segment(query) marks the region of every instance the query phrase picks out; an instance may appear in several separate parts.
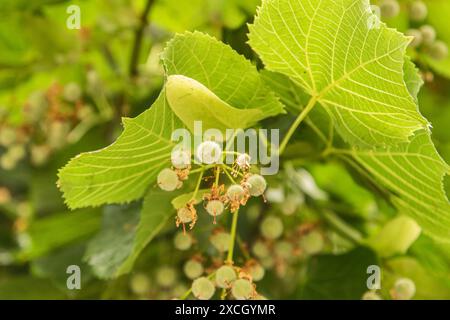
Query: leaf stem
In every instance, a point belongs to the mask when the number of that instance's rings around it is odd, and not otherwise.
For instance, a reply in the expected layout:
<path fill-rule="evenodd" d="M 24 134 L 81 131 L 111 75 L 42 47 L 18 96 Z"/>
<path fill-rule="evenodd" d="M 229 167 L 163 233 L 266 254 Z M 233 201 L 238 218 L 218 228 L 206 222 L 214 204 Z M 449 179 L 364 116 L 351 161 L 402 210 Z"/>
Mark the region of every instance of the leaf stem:
<path fill-rule="evenodd" d="M 282 142 L 279 148 L 279 154 L 281 155 L 284 151 L 290 139 L 295 132 L 298 127 L 307 116 L 311 110 L 312 110 L 315 105 L 317 101 L 317 96 L 313 96 L 309 101 L 307 105 L 302 111 L 296 119 L 289 129 Z"/>
<path fill-rule="evenodd" d="M 222 169 L 218 166 L 216 169 L 215 185 L 217 188 L 219 184 L 220 174 L 220 169 Z"/>
<path fill-rule="evenodd" d="M 230 174 L 227 169 L 225 165 L 222 165 L 223 170 L 229 179 L 233 184 L 237 184 L 233 177 Z"/>
<path fill-rule="evenodd" d="M 199 168 L 193 170 L 189 172 L 191 174 L 199 172 L 205 171 L 214 167 L 216 166 L 214 165 L 205 165 L 207 166 L 202 166 Z"/>
<path fill-rule="evenodd" d="M 239 210 L 237 210 L 237 211 L 233 213 L 233 216 L 231 228 L 231 234 L 227 257 L 226 262 L 230 264 L 234 263 L 233 262 L 233 256 L 235 243 L 237 226 Z"/>
<path fill-rule="evenodd" d="M 191 200 L 195 200 L 200 187 L 201 183 L 204 173 L 204 167 L 203 169 L 200 173 L 195 189 L 192 196 Z"/>
<path fill-rule="evenodd" d="M 233 213 L 233 216 L 231 228 L 231 234 L 227 258 L 225 262 L 231 265 L 233 264 L 233 256 L 235 243 L 236 239 L 236 235 L 238 218 L 239 210 L 237 210 L 237 211 Z M 226 290 L 225 287 L 222 291 L 221 296 L 221 300 L 224 300 L 226 296 Z"/>

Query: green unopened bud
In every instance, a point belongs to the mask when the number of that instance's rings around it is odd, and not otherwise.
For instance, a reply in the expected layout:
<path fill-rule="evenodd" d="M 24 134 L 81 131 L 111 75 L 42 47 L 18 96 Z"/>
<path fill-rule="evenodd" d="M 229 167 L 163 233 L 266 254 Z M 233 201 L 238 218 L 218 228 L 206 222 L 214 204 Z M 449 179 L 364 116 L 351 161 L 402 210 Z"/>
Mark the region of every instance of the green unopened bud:
<path fill-rule="evenodd" d="M 432 26 L 428 25 L 423 25 L 425 26 L 420 27 L 420 31 L 422 36 L 423 42 L 425 45 L 429 45 L 433 43 L 436 39 L 436 32 L 434 28 Z"/>
<path fill-rule="evenodd" d="M 309 255 L 313 255 L 318 253 L 322 251 L 324 246 L 324 241 L 323 237 L 321 233 L 317 231 L 312 231 L 307 234 L 302 236 L 300 239 L 299 245 L 302 250 L 307 254 Z"/>
<path fill-rule="evenodd" d="M 203 274 L 204 270 L 203 265 L 198 261 L 194 259 L 191 259 L 184 264 L 183 270 L 185 274 L 188 278 L 192 280 L 197 278 L 201 276 Z"/>
<path fill-rule="evenodd" d="M 417 1 L 412 2 L 409 9 L 409 15 L 411 20 L 416 22 L 420 22 L 424 20 L 427 16 L 428 15 L 428 11 L 427 7 L 425 3 L 419 0 L 415 0 Z"/>
<path fill-rule="evenodd" d="M 232 201 L 239 201 L 243 199 L 245 194 L 245 190 L 244 189 L 241 185 L 235 184 L 236 185 L 231 185 L 227 190 L 226 194 L 229 200 Z"/>
<path fill-rule="evenodd" d="M 247 182 L 249 186 L 249 192 L 251 196 L 256 197 L 260 196 L 265 192 L 267 185 L 266 180 L 261 175 L 255 174 L 248 178 Z"/>
<path fill-rule="evenodd" d="M 13 144 L 16 140 L 17 136 L 17 133 L 15 129 L 10 127 L 5 127 L 7 126 L 0 128 L 0 145 L 5 146 L 3 147 L 8 147 Z"/>
<path fill-rule="evenodd" d="M 382 298 L 374 291 L 368 291 L 364 293 L 362 297 L 362 300 L 382 300 Z"/>
<path fill-rule="evenodd" d="M 215 292 L 215 288 L 213 282 L 204 276 L 193 281 L 192 286 L 192 292 L 194 296 L 198 299 L 203 300 L 207 300 L 211 299 Z"/>
<path fill-rule="evenodd" d="M 213 234 L 210 239 L 211 242 L 214 247 L 220 252 L 227 252 L 230 244 L 230 239 L 231 237 L 229 233 L 225 232 L 220 232 Z"/>
<path fill-rule="evenodd" d="M 147 275 L 140 273 L 133 275 L 130 281 L 130 288 L 132 292 L 138 295 L 142 295 L 147 293 L 150 291 L 151 283 L 150 285 L 150 280 Z"/>
<path fill-rule="evenodd" d="M 259 258 L 265 258 L 269 256 L 270 254 L 269 248 L 268 247 L 264 242 L 260 241 L 256 241 L 253 245 L 252 247 L 252 251 L 255 256 Z"/>
<path fill-rule="evenodd" d="M 400 6 L 397 0 L 382 0 L 379 4 L 380 9 L 381 13 L 381 16 L 385 18 L 392 18 L 398 15 L 400 11 Z"/>
<path fill-rule="evenodd" d="M 170 287 L 175 284 L 175 283 L 177 279 L 177 274 L 175 270 L 171 267 L 167 266 L 163 266 L 158 269 L 156 273 L 156 280 L 157 284 L 163 287 Z"/>
<path fill-rule="evenodd" d="M 63 90 L 63 94 L 64 98 L 65 99 L 70 102 L 75 102 L 81 98 L 82 92 L 81 87 L 76 83 L 73 82 L 66 85 L 65 86 Z"/>
<path fill-rule="evenodd" d="M 191 248 L 193 242 L 192 237 L 190 234 L 182 232 L 179 232 L 175 235 L 174 240 L 174 246 L 179 250 L 187 250 Z"/>
<path fill-rule="evenodd" d="M 391 294 L 394 300 L 408 300 L 412 299 L 415 294 L 416 290 L 415 284 L 411 279 L 405 278 L 400 278 L 395 282 L 394 286 L 391 291 Z"/>
<path fill-rule="evenodd" d="M 165 168 L 158 174 L 157 179 L 157 183 L 160 188 L 165 191 L 173 191 L 180 187 L 181 182 L 180 181 L 178 176 L 176 172 L 170 169 L 166 168 Z"/>
<path fill-rule="evenodd" d="M 429 52 L 432 58 L 436 60 L 443 60 L 447 58 L 449 52 L 447 44 L 442 41 L 435 41 L 431 46 L 429 50 Z"/>
<path fill-rule="evenodd" d="M 222 214 L 224 210 L 224 205 L 221 201 L 217 200 L 212 200 L 208 202 L 206 206 L 206 211 L 212 216 L 218 216 Z"/>
<path fill-rule="evenodd" d="M 263 237 L 267 239 L 271 239 L 271 240 L 279 238 L 282 235 L 283 231 L 283 224 L 280 218 L 274 216 L 270 216 L 265 218 L 262 222 L 260 226 L 260 230 Z"/>
<path fill-rule="evenodd" d="M 252 284 L 249 280 L 245 279 L 238 279 L 232 283 L 232 287 L 231 292 L 233 297 L 238 300 L 247 300 L 251 298 L 254 292 L 254 288 Z"/>
<path fill-rule="evenodd" d="M 231 284 L 237 277 L 235 270 L 230 266 L 225 265 L 218 268 L 216 272 L 215 279 L 216 283 L 219 288 L 228 288 Z"/>

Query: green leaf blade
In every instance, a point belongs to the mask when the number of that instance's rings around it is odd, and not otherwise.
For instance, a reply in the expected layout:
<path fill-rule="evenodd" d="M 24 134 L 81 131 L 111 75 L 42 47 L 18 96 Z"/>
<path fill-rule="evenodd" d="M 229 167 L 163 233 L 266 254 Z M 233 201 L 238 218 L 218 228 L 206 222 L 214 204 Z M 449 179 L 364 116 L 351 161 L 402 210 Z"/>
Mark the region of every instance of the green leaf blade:
<path fill-rule="evenodd" d="M 174 129 L 183 128 L 183 125 L 170 109 L 166 101 L 164 90 L 152 107 L 134 119 L 124 119 L 124 132 L 114 143 L 104 149 L 79 155 L 70 161 L 59 173 L 59 185 L 64 194 L 65 199 L 70 208 L 75 208 L 115 203 L 124 203 L 141 198 L 162 168 L 170 165 L 170 154 L 175 143 L 171 141 L 171 135 Z"/>
<path fill-rule="evenodd" d="M 400 211 L 412 216 L 423 228 L 425 233 L 440 241 L 450 242 L 450 204 L 443 189 L 443 177 L 449 172 L 449 168 L 439 155 L 431 141 L 429 134 L 424 131 L 415 135 L 411 142 L 385 148 L 378 148 L 374 150 L 352 150 L 346 153 L 351 156 L 380 183 L 392 192 L 392 201 Z"/>
<path fill-rule="evenodd" d="M 250 44 L 260 56 L 268 69 L 287 75 L 322 105 L 333 118 L 335 126 L 343 138 L 349 143 L 366 147 L 404 142 L 417 130 L 427 128 L 427 122 L 420 114 L 414 100 L 410 95 L 403 80 L 403 67 L 405 50 L 409 40 L 400 33 L 381 24 L 379 28 L 369 28 L 368 22 L 373 16 L 369 9 L 369 2 L 364 0 L 324 0 L 313 3 L 301 1 L 266 0 L 260 9 L 254 24 L 250 26 Z"/>

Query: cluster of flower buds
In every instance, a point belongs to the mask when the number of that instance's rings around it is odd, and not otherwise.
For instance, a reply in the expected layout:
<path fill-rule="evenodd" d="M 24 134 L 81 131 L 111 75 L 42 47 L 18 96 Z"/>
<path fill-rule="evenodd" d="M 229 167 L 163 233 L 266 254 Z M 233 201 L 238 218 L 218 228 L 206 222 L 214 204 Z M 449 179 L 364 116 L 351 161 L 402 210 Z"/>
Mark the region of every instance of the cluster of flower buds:
<path fill-rule="evenodd" d="M 13 170 L 18 163 L 28 155 L 32 163 L 38 166 L 44 164 L 55 150 L 61 149 L 67 143 L 77 137 L 83 128 L 80 124 L 84 122 L 89 122 L 94 114 L 91 107 L 83 102 L 83 93 L 81 87 L 76 83 L 70 83 L 63 85 L 55 83 L 46 90 L 32 92 L 24 104 L 20 124 L 14 121 L 10 121 L 9 110 L 0 116 L 0 167 L 5 170 Z"/>
<path fill-rule="evenodd" d="M 146 272 L 138 272 L 132 275 L 129 280 L 129 287 L 132 294 L 142 299 L 168 299 L 173 297 L 182 295 L 188 288 L 180 281 L 179 272 L 173 267 L 164 265 L 155 269 L 149 274 Z"/>
<path fill-rule="evenodd" d="M 206 212 L 213 217 L 213 223 L 216 224 L 216 217 L 222 215 L 227 209 L 234 214 L 241 206 L 245 206 L 248 200 L 252 197 L 259 197 L 263 195 L 267 187 L 266 181 L 264 177 L 258 174 L 250 173 L 250 157 L 246 154 L 239 154 L 231 168 L 222 163 L 224 153 L 219 144 L 212 141 L 207 141 L 200 144 L 196 150 L 196 154 L 201 172 L 200 179 L 202 179 L 205 168 L 211 170 L 216 178 L 208 187 L 209 191 L 204 193 L 203 198 L 203 206 Z M 171 168 L 165 168 L 157 175 L 157 184 L 162 190 L 171 192 L 181 188 L 183 184 L 188 178 L 192 170 L 192 156 L 190 151 L 180 148 L 173 151 L 171 155 Z M 183 206 L 177 210 L 176 219 L 177 226 L 187 224 L 192 229 L 198 218 L 196 206 L 198 202 L 196 198 L 198 187 L 194 192 L 192 199 Z M 229 181 L 227 186 L 220 181 L 221 176 L 226 175 Z"/>
<path fill-rule="evenodd" d="M 325 238 L 322 232 L 318 230 L 316 225 L 306 223 L 301 225 L 296 229 L 291 232 L 284 231 L 283 219 L 275 215 L 269 215 L 262 220 L 260 227 L 260 231 L 261 237 L 256 240 L 253 244 L 251 250 L 254 256 L 261 261 L 262 266 L 267 269 L 274 270 L 277 275 L 282 278 L 286 276 L 289 266 L 295 263 L 305 257 L 316 255 L 322 252 L 325 246 Z"/>
<path fill-rule="evenodd" d="M 263 279 L 265 274 L 265 270 L 261 264 L 255 259 L 249 258 L 243 267 L 239 267 L 235 266 L 231 263 L 223 263 L 223 254 L 228 251 L 231 239 L 231 235 L 220 227 L 214 229 L 209 239 L 210 245 L 216 250 L 205 250 L 211 254 L 212 259 L 209 260 L 200 253 L 195 253 L 195 248 L 193 254 L 183 265 L 183 273 L 188 280 L 192 282 L 191 289 L 192 295 L 198 299 L 207 300 L 212 298 L 218 289 L 222 290 L 221 297 L 229 296 L 236 300 L 259 299 L 266 299 L 257 293 L 255 283 Z M 179 250 L 186 251 L 192 249 L 196 241 L 193 234 L 189 233 L 177 232 L 174 238 L 174 246 Z M 215 259 L 217 253 L 220 255 Z"/>
<path fill-rule="evenodd" d="M 416 292 L 416 287 L 414 281 L 408 278 L 398 278 L 389 292 L 390 298 L 394 300 L 411 300 L 414 296 Z M 383 299 L 380 293 L 375 290 L 369 290 L 362 295 L 362 300 L 381 300 Z"/>
<path fill-rule="evenodd" d="M 443 60 L 447 58 L 448 54 L 448 47 L 444 41 L 437 40 L 437 35 L 435 30 L 430 24 L 425 24 L 428 14 L 428 7 L 422 0 L 415 0 L 407 3 L 407 11 L 410 23 L 413 27 L 406 31 L 406 35 L 411 36 L 412 40 L 410 44 L 411 47 L 423 50 L 436 60 Z M 398 16 L 402 8 L 400 4 L 397 0 L 380 0 L 378 4 L 380 8 L 381 16 L 386 19 L 390 19 Z"/>
<path fill-rule="evenodd" d="M 264 268 L 255 261 L 251 260 L 242 268 L 237 267 L 227 264 L 225 264 L 216 269 L 209 277 L 203 276 L 196 278 L 192 283 L 191 292 L 197 299 L 204 300 L 208 300 L 213 297 L 217 289 L 222 289 L 222 296 L 230 296 L 236 300 L 261 300 L 266 298 L 257 293 L 255 283 L 263 278 L 265 273 Z"/>

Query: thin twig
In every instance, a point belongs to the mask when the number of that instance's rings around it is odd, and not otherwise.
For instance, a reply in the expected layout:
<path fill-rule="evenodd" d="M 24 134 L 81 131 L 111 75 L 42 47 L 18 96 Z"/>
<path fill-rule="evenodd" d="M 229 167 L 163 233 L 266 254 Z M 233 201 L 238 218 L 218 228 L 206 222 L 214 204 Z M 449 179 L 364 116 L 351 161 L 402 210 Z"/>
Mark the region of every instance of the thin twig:
<path fill-rule="evenodd" d="M 141 50 L 142 42 L 145 28 L 146 28 L 149 22 L 148 19 L 148 15 L 153 4 L 155 0 L 147 0 L 145 7 L 140 18 L 140 24 L 136 30 L 134 40 L 133 47 L 130 60 L 130 66 L 129 71 L 130 77 L 135 77 L 138 73 L 137 67 L 138 65 L 140 52 Z"/>

